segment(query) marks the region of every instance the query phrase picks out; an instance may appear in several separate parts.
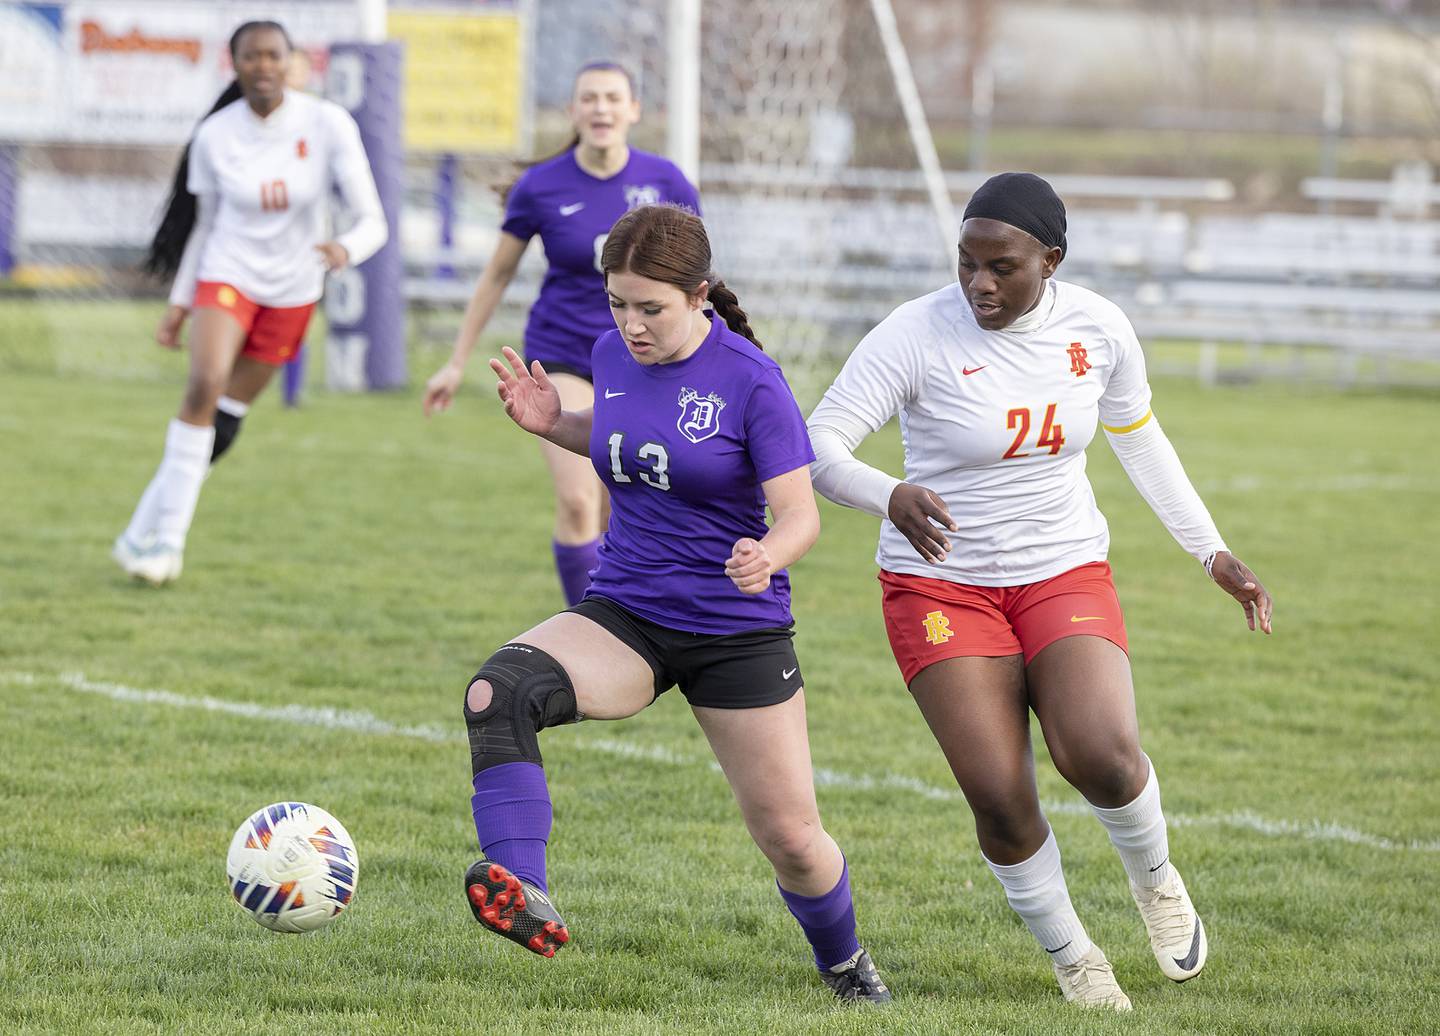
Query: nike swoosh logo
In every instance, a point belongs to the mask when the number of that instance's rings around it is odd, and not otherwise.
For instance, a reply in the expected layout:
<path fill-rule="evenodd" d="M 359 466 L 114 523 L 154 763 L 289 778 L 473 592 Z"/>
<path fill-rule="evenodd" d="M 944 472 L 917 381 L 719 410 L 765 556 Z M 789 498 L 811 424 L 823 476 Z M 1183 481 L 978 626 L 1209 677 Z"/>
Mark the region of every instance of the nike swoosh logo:
<path fill-rule="evenodd" d="M 962 368 L 962 374 L 966 376 L 973 375 L 973 374 L 985 369 L 989 365 L 984 365 L 974 368 L 966 367 Z"/>
<path fill-rule="evenodd" d="M 1153 873 L 1168 863 L 1168 855 L 1165 859 L 1155 866 L 1148 869 L 1150 873 Z"/>
<path fill-rule="evenodd" d="M 604 399 L 609 399 L 625 395 L 626 391 L 612 392 L 611 390 L 605 389 Z"/>
<path fill-rule="evenodd" d="M 1193 969 L 1198 961 L 1201 941 L 1203 934 L 1203 924 L 1197 915 L 1195 930 L 1189 952 L 1185 958 L 1172 958 L 1179 969 L 1187 971 Z"/>
<path fill-rule="evenodd" d="M 782 679 L 788 680 L 797 672 L 797 668 L 793 668 L 788 670 L 782 671 Z"/>
<path fill-rule="evenodd" d="M 1048 954 L 1055 954 L 1062 951 L 1070 945 L 1073 941 L 1073 939 L 1054 949 L 1044 948 Z"/>
<path fill-rule="evenodd" d="M 1084 616 L 1084 617 L 1072 615 L 1070 621 L 1073 623 L 1077 623 L 1091 621 L 1103 621 L 1105 617 L 1101 616 Z"/>
<path fill-rule="evenodd" d="M 569 216 L 579 211 L 585 207 L 585 203 L 582 202 L 561 206 L 559 211 L 562 216 Z"/>

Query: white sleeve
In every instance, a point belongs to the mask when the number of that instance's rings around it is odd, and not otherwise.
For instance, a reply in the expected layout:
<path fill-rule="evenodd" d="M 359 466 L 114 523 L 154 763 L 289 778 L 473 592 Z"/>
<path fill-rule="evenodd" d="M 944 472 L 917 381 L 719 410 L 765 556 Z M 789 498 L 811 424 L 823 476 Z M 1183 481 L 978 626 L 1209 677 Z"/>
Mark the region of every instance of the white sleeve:
<path fill-rule="evenodd" d="M 216 202 L 214 195 L 207 192 L 196 194 L 196 217 L 174 278 L 169 296 L 169 303 L 189 309 L 193 304 L 196 291 L 197 275 L 199 262 L 213 225 Z"/>
<path fill-rule="evenodd" d="M 808 427 L 816 457 L 810 469 L 816 490 L 832 501 L 883 518 L 887 516 L 890 495 L 903 480 L 855 459 L 853 451 L 865 437 L 877 430 L 917 396 L 923 379 L 919 341 L 908 321 L 893 314 L 863 338 L 809 418 Z"/>
<path fill-rule="evenodd" d="M 1099 402 L 1099 419 L 1106 428 L 1138 425 L 1150 412 L 1151 395 L 1143 352 L 1130 321 L 1118 307 L 1106 301 L 1104 309 L 1095 315 L 1114 347 L 1115 360 Z"/>
<path fill-rule="evenodd" d="M 1108 441 L 1134 485 L 1174 538 L 1188 553 L 1203 562 L 1216 552 L 1227 549 L 1209 513 L 1189 479 L 1172 445 L 1148 407 L 1146 416 L 1136 424 L 1123 428 L 1104 427 Z"/>
<path fill-rule="evenodd" d="M 358 265 L 376 253 L 388 240 L 388 227 L 357 125 L 348 113 L 336 106 L 332 123 L 333 148 L 332 153 L 332 174 L 347 208 L 356 218 L 355 224 L 335 240 L 346 249 L 351 265 Z"/>

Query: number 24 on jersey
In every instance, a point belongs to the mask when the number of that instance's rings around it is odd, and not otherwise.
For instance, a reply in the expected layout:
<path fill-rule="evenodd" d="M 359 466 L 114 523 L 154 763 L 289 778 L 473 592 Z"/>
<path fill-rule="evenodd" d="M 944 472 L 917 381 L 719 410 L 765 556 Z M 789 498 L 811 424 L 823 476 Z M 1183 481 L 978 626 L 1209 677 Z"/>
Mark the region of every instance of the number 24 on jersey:
<path fill-rule="evenodd" d="M 1007 428 L 1016 431 L 1014 440 L 1001 459 L 1016 459 L 1030 455 L 1029 451 L 1021 449 L 1029 435 L 1032 424 L 1031 409 L 1018 407 L 1009 410 L 1007 417 Z M 1052 456 L 1058 454 L 1065 443 L 1062 426 L 1054 422 L 1058 403 L 1047 404 L 1039 436 L 1035 443 L 1035 449 L 1048 448 Z"/>

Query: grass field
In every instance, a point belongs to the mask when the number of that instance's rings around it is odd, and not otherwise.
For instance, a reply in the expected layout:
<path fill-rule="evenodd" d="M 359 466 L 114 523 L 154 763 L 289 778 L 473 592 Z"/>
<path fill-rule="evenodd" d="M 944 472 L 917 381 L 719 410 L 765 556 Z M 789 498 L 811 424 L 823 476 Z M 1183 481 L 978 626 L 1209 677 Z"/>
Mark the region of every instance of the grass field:
<path fill-rule="evenodd" d="M 1231 544 L 1278 598 L 1273 639 L 1247 633 L 1240 613 L 1171 542 L 1102 445 L 1092 451 L 1091 474 L 1115 535 L 1112 556 L 1129 622 L 1144 742 L 1161 775 L 1177 859 L 1211 932 L 1210 967 L 1183 988 L 1159 976 L 1106 836 L 1041 755 L 1040 779 L 1078 910 L 1137 1006 L 1131 1017 L 1084 1015 L 1062 1004 L 1046 961 L 1009 909 L 978 853 L 967 813 L 887 654 L 873 573 L 874 520 L 825 505 L 822 542 L 795 570 L 796 609 L 823 815 L 850 858 L 863 937 L 897 995 L 888 1010 L 848 1010 L 830 1001 L 678 693 L 624 724 L 585 723 L 543 739 L 557 815 L 551 886 L 576 938 L 550 962 L 482 933 L 463 904 L 459 878 L 475 853 L 459 701 L 467 679 L 491 649 L 557 609 L 540 456 L 484 391 L 471 391 L 443 420 L 423 421 L 415 396 L 314 397 L 297 412 L 265 399 L 204 492 L 181 583 L 160 593 L 130 585 L 107 559 L 108 546 L 155 467 L 179 376 L 120 383 L 0 363 L 0 1032 L 934 1033 L 939 1032 L 1432 1032 L 1440 1013 L 1440 707 L 1435 646 L 1440 614 L 1435 398 L 1157 384 L 1157 410 Z M 231 902 L 223 871 L 229 834 L 253 808 L 280 799 L 312 800 L 337 814 L 358 840 L 360 889 L 348 914 L 313 936 L 277 936 L 253 924 Z M 894 432 L 867 444 L 873 460 L 897 465 Z"/>

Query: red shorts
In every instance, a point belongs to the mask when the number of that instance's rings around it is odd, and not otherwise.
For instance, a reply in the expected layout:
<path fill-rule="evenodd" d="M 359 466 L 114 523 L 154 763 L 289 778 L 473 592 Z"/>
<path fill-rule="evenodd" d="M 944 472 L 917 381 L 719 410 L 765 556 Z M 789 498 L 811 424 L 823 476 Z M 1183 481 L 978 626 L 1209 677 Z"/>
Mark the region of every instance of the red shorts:
<path fill-rule="evenodd" d="M 300 351 L 308 324 L 315 307 L 314 303 L 296 307 L 269 307 L 258 304 L 229 284 L 203 281 L 197 283 L 194 306 L 214 308 L 224 311 L 238 323 L 247 334 L 240 354 L 266 364 L 283 365 Z"/>
<path fill-rule="evenodd" d="M 1036 583 L 1012 587 L 973 586 L 932 578 L 881 572 L 882 608 L 892 649 L 907 685 L 925 667 L 945 659 L 968 656 L 996 657 L 1023 654 L 1026 665 L 1044 648 L 1063 637 L 1082 635 L 1100 636 L 1129 652 L 1123 617 L 1108 562 L 1093 562 Z"/>

